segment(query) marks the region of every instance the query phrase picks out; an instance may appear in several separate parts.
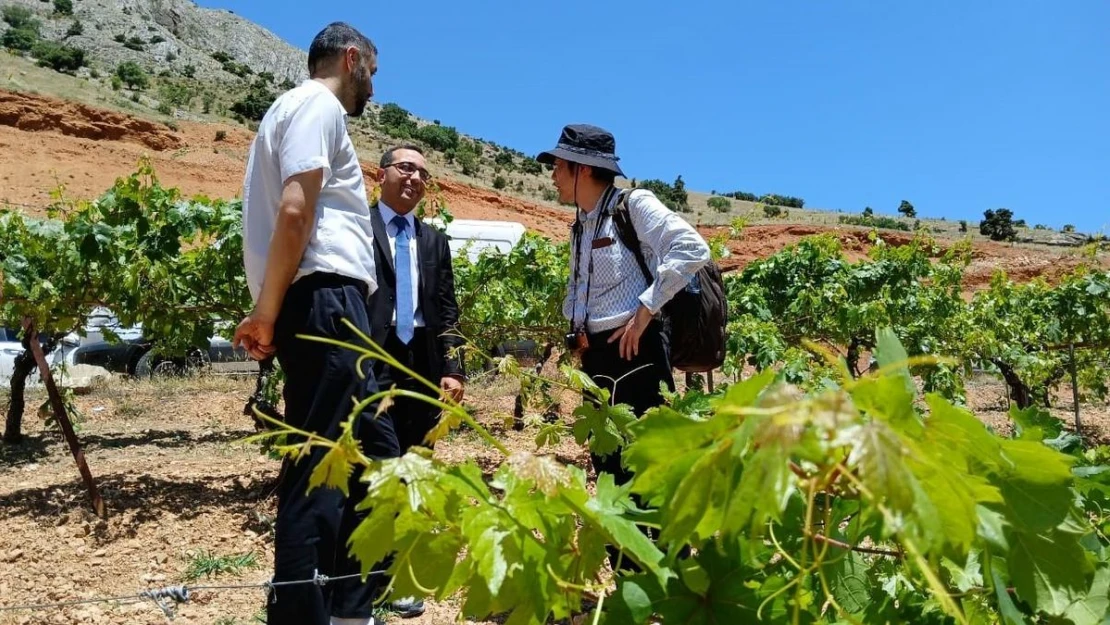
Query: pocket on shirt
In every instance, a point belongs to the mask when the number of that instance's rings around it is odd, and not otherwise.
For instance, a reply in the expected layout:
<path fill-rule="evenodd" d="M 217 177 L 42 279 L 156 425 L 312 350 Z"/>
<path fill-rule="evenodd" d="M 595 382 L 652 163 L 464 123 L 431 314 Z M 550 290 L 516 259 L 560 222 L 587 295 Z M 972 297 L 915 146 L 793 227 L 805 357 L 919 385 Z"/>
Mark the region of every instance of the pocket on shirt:
<path fill-rule="evenodd" d="M 592 250 L 593 270 L 592 283 L 599 286 L 613 286 L 622 282 L 625 277 L 625 270 L 623 266 L 623 256 L 617 243 L 605 247 Z"/>

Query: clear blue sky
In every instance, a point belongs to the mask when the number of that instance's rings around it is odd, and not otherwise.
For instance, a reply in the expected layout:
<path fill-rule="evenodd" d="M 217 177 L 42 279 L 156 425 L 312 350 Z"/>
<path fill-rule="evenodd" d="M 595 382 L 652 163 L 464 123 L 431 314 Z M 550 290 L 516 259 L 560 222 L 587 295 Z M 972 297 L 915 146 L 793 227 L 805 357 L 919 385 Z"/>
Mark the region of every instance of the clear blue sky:
<path fill-rule="evenodd" d="M 679 173 L 693 190 L 770 192 L 804 197 L 807 207 L 893 213 L 903 198 L 913 202 L 921 216 L 979 221 L 984 209 L 1006 207 L 1029 223 L 1110 232 L 1110 1 L 976 0 L 972 2 L 875 2 L 862 0 L 666 2 L 656 0 L 517 2 L 491 0 L 357 3 L 242 0 L 202 0 L 202 6 L 226 8 L 257 22 L 303 50 L 327 21 L 346 20 L 370 36 L 381 49 L 375 100 L 398 103 L 415 114 L 532 154 L 553 145 L 563 124 L 582 121 L 606 127 L 615 133 L 622 165 L 630 177 L 672 180 Z"/>

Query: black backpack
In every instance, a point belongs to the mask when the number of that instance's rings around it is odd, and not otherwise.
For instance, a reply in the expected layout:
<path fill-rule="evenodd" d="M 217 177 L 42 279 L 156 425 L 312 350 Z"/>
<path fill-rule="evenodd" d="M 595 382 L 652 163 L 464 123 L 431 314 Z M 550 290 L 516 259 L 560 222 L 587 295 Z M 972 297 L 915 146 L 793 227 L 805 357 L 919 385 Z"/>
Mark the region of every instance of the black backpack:
<path fill-rule="evenodd" d="M 707 372 L 721 366 L 724 361 L 726 339 L 727 303 L 723 281 L 719 268 L 715 262 L 709 261 L 698 271 L 684 289 L 680 291 L 663 307 L 662 312 L 669 319 L 671 366 L 683 372 Z M 642 273 L 649 284 L 654 280 L 646 262 L 626 204 L 630 191 L 623 193 L 612 214 L 614 225 L 623 245 L 634 253 Z"/>

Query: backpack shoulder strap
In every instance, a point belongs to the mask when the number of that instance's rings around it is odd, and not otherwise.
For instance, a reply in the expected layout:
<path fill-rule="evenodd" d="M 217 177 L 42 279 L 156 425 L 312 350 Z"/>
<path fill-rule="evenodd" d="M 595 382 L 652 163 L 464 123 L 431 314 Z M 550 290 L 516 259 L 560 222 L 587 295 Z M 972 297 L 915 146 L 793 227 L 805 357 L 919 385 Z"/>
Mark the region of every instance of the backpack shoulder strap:
<path fill-rule="evenodd" d="M 632 190 L 621 192 L 620 198 L 613 211 L 612 218 L 618 235 L 625 247 L 633 252 L 644 278 L 649 284 L 653 282 L 652 276 L 643 255 L 639 240 L 632 222 L 627 203 Z"/>

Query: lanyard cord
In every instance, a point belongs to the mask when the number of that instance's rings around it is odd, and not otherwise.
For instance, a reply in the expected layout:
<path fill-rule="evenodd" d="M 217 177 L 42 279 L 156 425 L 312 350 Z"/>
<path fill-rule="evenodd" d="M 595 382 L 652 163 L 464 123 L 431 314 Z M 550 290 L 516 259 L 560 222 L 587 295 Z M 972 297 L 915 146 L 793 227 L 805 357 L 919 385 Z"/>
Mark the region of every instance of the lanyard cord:
<path fill-rule="evenodd" d="M 594 227 L 593 236 L 591 240 L 591 252 L 587 268 L 585 304 L 585 313 L 580 328 L 586 331 L 590 314 L 589 305 L 594 265 L 593 260 L 592 247 L 593 241 L 597 239 L 603 226 L 605 217 L 610 215 L 609 205 L 617 191 L 615 187 L 610 186 L 606 191 L 599 204 L 597 220 Z M 581 239 L 584 227 L 579 214 L 576 218 L 572 228 L 572 236 L 575 246 L 574 291 L 577 295 L 581 274 L 581 253 L 582 243 Z M 572 332 L 580 329 L 574 322 L 577 306 L 572 306 Z"/>

